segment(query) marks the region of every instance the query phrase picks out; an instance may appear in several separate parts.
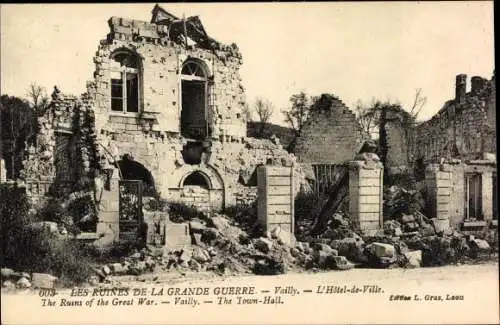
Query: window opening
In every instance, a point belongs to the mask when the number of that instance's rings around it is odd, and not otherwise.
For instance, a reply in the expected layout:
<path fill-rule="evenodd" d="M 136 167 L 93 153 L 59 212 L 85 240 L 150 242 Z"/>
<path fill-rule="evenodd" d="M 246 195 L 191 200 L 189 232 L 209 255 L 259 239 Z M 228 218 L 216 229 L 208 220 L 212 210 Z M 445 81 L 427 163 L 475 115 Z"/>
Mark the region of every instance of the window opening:
<path fill-rule="evenodd" d="M 183 66 L 181 72 L 181 92 L 182 96 L 181 125 L 181 133 L 184 137 L 197 140 L 203 140 L 208 136 L 207 111 L 207 80 L 204 68 L 197 61 L 188 61 Z"/>
<path fill-rule="evenodd" d="M 209 185 L 207 180 L 202 174 L 198 172 L 194 172 L 185 178 L 183 186 L 197 186 L 201 187 L 205 189 L 209 189 Z"/>
<path fill-rule="evenodd" d="M 139 111 L 139 58 L 134 54 L 127 51 L 120 51 L 112 55 L 112 59 L 119 63 L 120 67 L 111 72 L 111 111 L 128 112 L 135 113 Z"/>
<path fill-rule="evenodd" d="M 477 173 L 467 173 L 465 177 L 465 191 L 466 199 L 465 197 L 466 211 L 466 220 L 483 220 L 482 203 L 482 183 L 481 174 Z"/>

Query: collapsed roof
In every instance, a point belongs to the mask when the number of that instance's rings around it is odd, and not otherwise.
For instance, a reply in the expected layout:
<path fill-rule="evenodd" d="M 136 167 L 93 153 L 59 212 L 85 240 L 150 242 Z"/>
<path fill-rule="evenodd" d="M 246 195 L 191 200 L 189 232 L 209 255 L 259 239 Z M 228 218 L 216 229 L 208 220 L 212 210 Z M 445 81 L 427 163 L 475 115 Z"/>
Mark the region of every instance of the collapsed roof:
<path fill-rule="evenodd" d="M 213 50 L 219 48 L 219 43 L 208 35 L 205 30 L 201 21 L 198 16 L 191 16 L 187 18 L 179 18 L 163 9 L 157 3 L 152 11 L 152 16 L 151 23 L 159 25 L 166 25 L 168 29 L 169 38 L 174 41 L 179 43 L 186 42 L 188 37 L 195 42 L 202 48 Z"/>

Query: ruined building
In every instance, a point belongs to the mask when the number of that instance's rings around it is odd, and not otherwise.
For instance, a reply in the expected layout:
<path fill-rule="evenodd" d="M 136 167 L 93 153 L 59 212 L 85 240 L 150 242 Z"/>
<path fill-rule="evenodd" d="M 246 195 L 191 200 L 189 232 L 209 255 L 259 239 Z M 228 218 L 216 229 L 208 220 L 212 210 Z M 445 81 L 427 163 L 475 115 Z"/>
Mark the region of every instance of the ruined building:
<path fill-rule="evenodd" d="M 444 224 L 463 229 L 481 229 L 489 225 L 496 225 L 498 217 L 496 150 L 496 106 L 495 73 L 490 80 L 477 76 L 471 77 L 471 89 L 467 93 L 467 76 L 463 74 L 456 76 L 455 97 L 445 103 L 442 109 L 429 120 L 418 124 L 406 130 L 403 124 L 389 122 L 386 127 L 388 147 L 389 166 L 409 165 L 421 169 L 426 168 L 425 179 L 429 196 L 429 216 L 440 218 Z"/>
<path fill-rule="evenodd" d="M 40 120 L 41 131 L 36 149 L 32 148 L 23 173 L 31 197 L 39 197 L 50 191 L 72 196 L 79 191 L 93 191 L 100 208 L 97 232 L 116 231 L 119 207 L 118 192 L 123 191 L 141 192 L 143 196 L 159 196 L 171 201 L 183 201 L 207 210 L 217 210 L 242 202 L 249 202 L 256 197 L 255 170 L 259 164 L 293 165 L 295 158 L 284 150 L 279 143 L 247 137 L 246 123 L 242 111 L 245 101 L 245 92 L 238 72 L 243 60 L 236 44 L 224 45 L 209 37 L 197 16 L 182 20 L 155 5 L 150 22 L 111 17 L 108 22 L 110 31 L 106 38 L 100 41 L 94 60 L 95 64 L 94 80 L 87 82 L 87 92 L 79 98 L 63 94 L 56 87 L 50 108 Z"/>

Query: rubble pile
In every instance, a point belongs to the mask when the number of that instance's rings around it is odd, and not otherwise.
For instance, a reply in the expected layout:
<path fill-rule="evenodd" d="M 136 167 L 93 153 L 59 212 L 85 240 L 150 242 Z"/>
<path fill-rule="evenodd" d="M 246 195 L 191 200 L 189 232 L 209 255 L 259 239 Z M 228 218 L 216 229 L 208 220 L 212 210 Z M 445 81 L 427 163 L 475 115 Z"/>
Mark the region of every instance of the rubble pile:
<path fill-rule="evenodd" d="M 9 268 L 2 268 L 1 271 L 2 289 L 7 291 L 17 289 L 42 288 L 53 288 L 58 278 L 49 274 L 41 273 L 34 273 L 30 274 L 26 272 L 18 272 L 13 270 Z"/>

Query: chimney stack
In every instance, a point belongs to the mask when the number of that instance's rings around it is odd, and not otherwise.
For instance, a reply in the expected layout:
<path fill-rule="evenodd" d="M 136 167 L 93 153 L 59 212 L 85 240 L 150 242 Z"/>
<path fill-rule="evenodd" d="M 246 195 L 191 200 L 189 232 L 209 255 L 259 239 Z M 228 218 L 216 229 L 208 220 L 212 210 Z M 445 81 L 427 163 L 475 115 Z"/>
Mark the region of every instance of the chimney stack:
<path fill-rule="evenodd" d="M 455 99 L 458 103 L 462 103 L 465 99 L 466 90 L 467 82 L 467 75 L 465 74 L 461 74 L 456 76 L 456 94 Z"/>
<path fill-rule="evenodd" d="M 483 78 L 479 76 L 473 76 L 471 79 L 471 90 L 472 94 L 477 95 L 485 85 L 486 84 L 486 80 Z"/>

